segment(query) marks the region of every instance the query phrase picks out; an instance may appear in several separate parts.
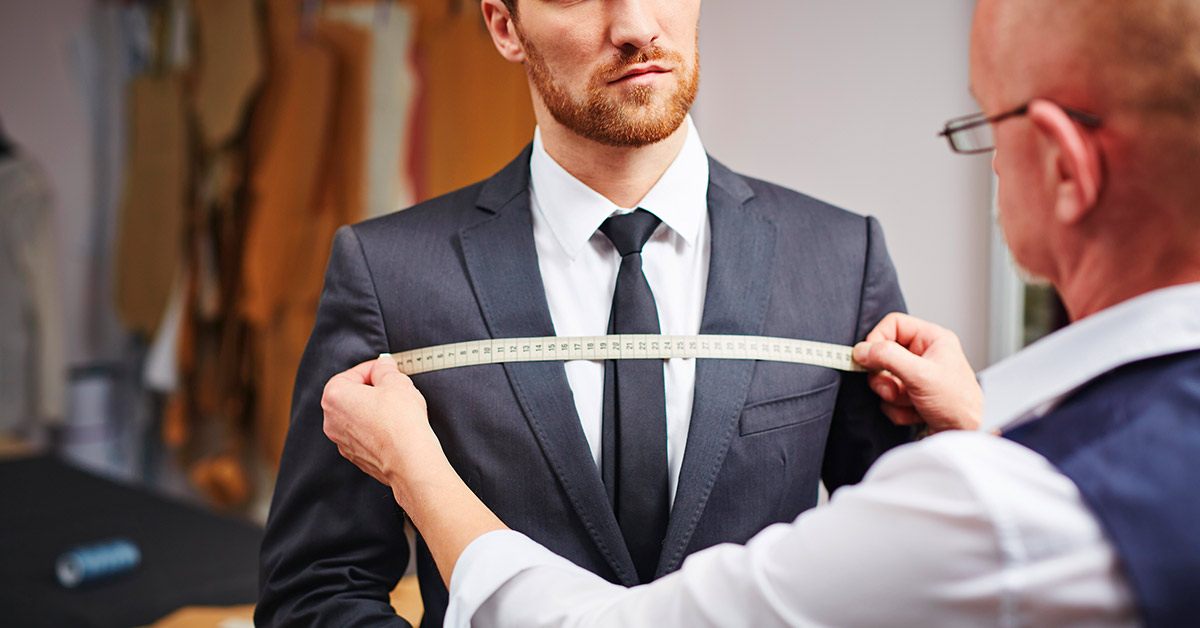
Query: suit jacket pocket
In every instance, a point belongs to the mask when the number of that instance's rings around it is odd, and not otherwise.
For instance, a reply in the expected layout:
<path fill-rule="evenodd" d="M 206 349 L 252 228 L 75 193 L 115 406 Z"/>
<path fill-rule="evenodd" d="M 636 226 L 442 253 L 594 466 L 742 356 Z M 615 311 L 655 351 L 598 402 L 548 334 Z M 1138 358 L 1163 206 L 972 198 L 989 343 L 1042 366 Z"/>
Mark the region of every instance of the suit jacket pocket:
<path fill-rule="evenodd" d="M 831 415 L 836 399 L 839 381 L 835 381 L 818 388 L 808 391 L 753 404 L 743 409 L 740 419 L 739 432 L 742 437 L 780 428 L 804 423 Z"/>

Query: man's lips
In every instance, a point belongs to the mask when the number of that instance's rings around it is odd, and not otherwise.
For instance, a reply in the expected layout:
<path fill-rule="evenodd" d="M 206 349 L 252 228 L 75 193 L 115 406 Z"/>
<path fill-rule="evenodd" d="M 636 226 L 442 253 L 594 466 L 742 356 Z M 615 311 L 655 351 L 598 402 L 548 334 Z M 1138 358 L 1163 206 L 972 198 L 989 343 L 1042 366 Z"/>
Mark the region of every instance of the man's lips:
<path fill-rule="evenodd" d="M 621 75 L 609 83 L 615 84 L 642 76 L 667 73 L 671 72 L 671 69 L 659 64 L 653 63 L 647 64 L 639 64 L 628 69 Z"/>

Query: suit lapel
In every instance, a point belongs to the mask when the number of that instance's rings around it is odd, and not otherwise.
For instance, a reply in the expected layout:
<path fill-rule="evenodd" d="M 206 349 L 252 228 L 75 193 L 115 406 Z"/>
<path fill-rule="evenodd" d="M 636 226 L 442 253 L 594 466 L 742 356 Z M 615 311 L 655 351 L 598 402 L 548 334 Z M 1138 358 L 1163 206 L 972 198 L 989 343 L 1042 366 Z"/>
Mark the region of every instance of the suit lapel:
<path fill-rule="evenodd" d="M 484 185 L 477 205 L 494 215 L 461 231 L 459 235 L 465 263 L 486 324 L 493 338 L 555 336 L 536 255 L 528 190 L 529 148 L 515 161 Z M 510 363 L 503 365 L 516 397 L 552 469 L 589 534 L 624 585 L 636 584 L 636 573 L 586 441 L 562 362 Z"/>
<path fill-rule="evenodd" d="M 742 178 L 710 158 L 709 213 L 712 240 L 710 268 L 701 327 L 701 334 L 761 335 L 767 309 L 775 236 L 774 224 L 745 205 L 754 194 Z M 693 412 L 675 499 L 658 568 L 658 575 L 677 569 L 699 521 L 736 429 L 737 420 L 746 397 L 754 369 L 754 361 L 697 360 Z"/>

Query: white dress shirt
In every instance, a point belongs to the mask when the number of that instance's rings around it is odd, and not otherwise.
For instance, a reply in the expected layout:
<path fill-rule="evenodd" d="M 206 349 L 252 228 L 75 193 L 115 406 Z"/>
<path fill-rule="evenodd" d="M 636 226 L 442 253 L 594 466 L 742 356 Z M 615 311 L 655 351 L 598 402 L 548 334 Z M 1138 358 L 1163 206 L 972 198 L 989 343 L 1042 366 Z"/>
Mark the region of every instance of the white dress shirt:
<path fill-rule="evenodd" d="M 803 513 L 793 523 L 770 526 L 744 546 L 720 545 L 689 556 L 680 571 L 632 590 L 613 585 L 557 556 L 517 532 L 505 531 L 484 534 L 466 549 L 453 572 L 446 626 L 509 626 L 891 626 L 966 625 L 1027 626 L 1137 626 L 1135 603 L 1114 551 L 1073 483 L 1036 452 L 989 432 L 1040 418 L 1067 394 L 1105 372 L 1125 363 L 1200 348 L 1200 283 L 1155 291 L 1100 312 L 1050 336 L 980 375 L 986 396 L 984 431 L 943 433 L 893 450 L 876 462 L 861 484 L 840 490 L 827 506 Z"/>
<path fill-rule="evenodd" d="M 663 220 L 643 249 L 643 271 L 655 298 L 662 334 L 684 335 L 699 334 L 706 290 L 711 243 L 707 206 L 709 171 L 707 155 L 689 116 L 685 145 L 656 184 L 636 207 L 622 209 L 572 176 L 545 151 L 540 132 L 535 131 L 530 167 L 532 216 L 535 246 L 552 321 L 558 336 L 594 336 L 606 334 L 620 260 L 619 252 L 598 229 L 608 217 L 642 208 Z M 669 495 L 673 503 L 688 434 L 694 397 L 695 367 L 694 359 L 673 359 L 665 362 L 664 373 L 667 431 Z M 565 371 L 583 429 L 596 464 L 600 463 L 604 370 L 604 361 L 566 361 Z"/>

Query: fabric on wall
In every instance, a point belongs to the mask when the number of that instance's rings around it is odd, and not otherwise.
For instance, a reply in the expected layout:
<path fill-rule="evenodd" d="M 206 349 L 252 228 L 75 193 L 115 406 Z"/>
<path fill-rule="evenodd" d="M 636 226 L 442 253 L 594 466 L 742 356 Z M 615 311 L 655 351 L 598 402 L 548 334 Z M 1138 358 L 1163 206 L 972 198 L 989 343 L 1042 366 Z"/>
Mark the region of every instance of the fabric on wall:
<path fill-rule="evenodd" d="M 256 431 L 262 453 L 273 466 L 278 460 L 287 429 L 293 379 L 316 312 L 326 258 L 337 226 L 363 218 L 366 204 L 367 108 L 371 45 L 370 32 L 356 26 L 302 14 L 300 3 L 286 0 L 269 0 L 267 7 L 270 58 L 269 75 L 251 127 L 252 146 L 249 219 L 244 257 L 244 290 L 239 309 L 253 330 Z"/>
<path fill-rule="evenodd" d="M 244 423 L 247 389 L 244 372 L 238 368 L 246 349 L 231 344 L 228 338 L 240 335 L 243 322 L 235 304 L 241 289 L 241 270 L 244 223 L 241 194 L 244 183 L 244 123 L 262 77 L 261 26 L 255 4 L 232 0 L 197 0 L 193 3 L 196 73 L 188 99 L 197 124 L 196 152 L 198 156 L 197 183 L 190 202 L 187 235 L 187 275 L 180 288 L 187 314 L 179 316 L 180 339 L 166 353 L 147 370 L 147 381 L 170 381 L 167 370 L 173 358 L 189 384 L 181 404 L 169 404 L 168 441 L 178 446 L 188 443 L 194 456 L 223 450 L 245 430 Z M 188 442 L 192 425 L 198 422 L 224 424 L 228 433 L 209 445 Z"/>
<path fill-rule="evenodd" d="M 227 143 L 241 126 L 250 94 L 260 82 L 263 70 L 259 40 L 259 27 L 255 3 L 244 0 L 192 0 L 195 19 L 197 75 L 193 86 L 192 99 L 201 145 L 207 151 Z"/>
<path fill-rule="evenodd" d="M 416 68 L 414 64 L 415 14 L 411 7 L 400 2 L 379 0 L 368 2 L 342 2 L 326 5 L 323 14 L 327 19 L 356 25 L 369 31 L 371 38 L 369 93 L 367 105 L 367 160 L 364 184 L 366 191 L 366 217 L 380 216 L 409 206 L 416 201 L 409 148 L 412 120 L 418 89 Z"/>
<path fill-rule="evenodd" d="M 129 344 L 128 332 L 117 315 L 114 277 L 119 208 L 123 191 L 127 156 L 128 110 L 127 98 L 129 81 L 148 66 L 150 59 L 148 21 L 144 5 L 107 2 L 95 2 L 83 27 L 73 42 L 76 73 L 86 105 L 91 129 L 93 187 L 88 232 L 90 236 L 86 279 L 79 283 L 86 290 L 81 311 L 65 313 L 66 323 L 74 332 L 69 336 L 84 339 L 80 346 L 72 348 L 71 361 L 77 364 L 121 360 Z"/>
<path fill-rule="evenodd" d="M 254 394 L 249 366 L 251 335 L 236 303 L 242 287 L 243 240 L 246 214 L 244 210 L 244 156 L 241 149 L 231 147 L 206 154 L 206 163 L 193 209 L 189 242 L 187 296 L 182 336 L 178 345 L 179 367 L 189 385 L 167 405 L 165 438 L 177 446 L 181 458 L 189 467 L 189 479 L 213 503 L 225 507 L 240 505 L 249 497 L 249 479 L 243 463 L 249 462 L 249 427 Z"/>
<path fill-rule="evenodd" d="M 261 25 L 257 4 L 236 0 L 194 0 L 194 73 L 187 99 L 198 130 L 193 147 L 197 159 L 195 185 L 189 202 L 186 235 L 186 274 L 181 289 L 184 306 L 178 320 L 178 341 L 168 346 L 185 386 L 172 396 L 164 410 L 163 437 L 187 468 L 189 481 L 215 506 L 232 507 L 244 504 L 250 496 L 247 447 L 254 394 L 248 364 L 250 355 L 248 327 L 237 302 L 243 289 L 243 254 L 247 215 L 245 208 L 246 168 L 246 121 L 263 76 Z M 146 371 L 147 382 L 168 381 L 169 354 Z M 164 323 L 163 334 L 172 330 Z"/>
<path fill-rule="evenodd" d="M 237 452 L 245 447 L 246 421 L 250 419 L 260 452 L 274 466 L 287 433 L 295 372 L 313 325 L 332 236 L 339 226 L 405 207 L 420 197 L 447 191 L 489 176 L 528 142 L 534 121 L 522 68 L 499 59 L 475 6 L 466 2 L 328 0 L 306 17 L 302 0 L 266 0 L 260 13 L 232 0 L 196 0 L 190 90 L 171 75 L 138 78 L 130 90 L 131 134 L 127 190 L 120 219 L 118 294 L 122 317 L 143 334 L 159 333 L 143 375 L 152 388 L 169 390 L 176 381 L 183 383 L 164 408 L 163 437 L 192 467 L 192 480 L 217 503 L 238 500 L 244 493 Z M 186 163 L 188 144 L 194 151 L 194 180 L 189 188 L 186 168 L 179 168 L 180 177 L 149 180 L 148 151 L 167 152 L 169 145 L 184 146 L 176 163 Z M 162 125 L 168 109 L 192 113 L 198 136 L 189 144 L 184 124 L 162 137 L 145 137 L 152 125 Z M 149 203 L 174 195 L 180 204 L 155 203 L 169 211 L 148 217 Z M 173 296 L 184 304 L 179 315 L 165 316 Z M 156 219 L 158 238 L 136 238 Z M 163 262 L 139 267 L 133 260 L 153 258 Z M 178 27 L 169 46 L 180 48 Z M 162 238 L 161 233 L 180 233 L 180 238 Z M 168 105 L 168 90 L 180 103 Z"/>
<path fill-rule="evenodd" d="M 130 80 L 149 69 L 154 57 L 150 4 L 107 1 L 92 3 L 87 20 L 73 42 L 76 75 L 89 118 L 93 167 L 92 194 L 86 223 L 88 264 L 83 281 L 67 282 L 84 286 L 81 309 L 65 312 L 70 338 L 80 338 L 70 350 L 69 413 L 56 440 L 59 453 L 75 462 L 122 477 L 156 482 L 160 488 L 167 488 L 168 470 L 157 463 L 162 460 L 152 432 L 156 416 L 156 397 L 142 385 L 143 342 L 135 337 L 120 319 L 117 301 L 117 254 L 122 206 L 128 175 L 131 124 Z M 167 57 L 169 67 L 180 65 L 181 53 L 172 51 Z"/>
<path fill-rule="evenodd" d="M 427 199 L 489 177 L 511 160 L 532 138 L 534 120 L 527 80 L 522 66 L 507 61 L 499 55 L 482 20 L 477 3 L 441 0 L 413 0 L 418 16 L 417 50 L 423 89 L 418 116 L 419 136 L 416 140 L 418 197 Z"/>
<path fill-rule="evenodd" d="M 316 31 L 335 56 L 337 67 L 330 134 L 323 150 L 326 158 L 317 212 L 309 222 L 310 230 L 305 253 L 291 260 L 290 287 L 273 324 L 272 332 L 276 340 L 285 344 L 268 353 L 262 380 L 264 390 L 273 391 L 272 398 L 260 393 L 259 424 L 279 425 L 262 442 L 268 459 L 274 466 L 280 457 L 289 419 L 293 384 L 303 350 L 315 321 L 317 306 L 323 285 L 326 262 L 336 230 L 341 225 L 359 221 L 365 217 L 366 195 L 362 182 L 365 178 L 367 148 L 367 96 L 370 73 L 370 32 L 356 26 L 321 20 Z M 267 350 L 272 346 L 269 340 L 262 343 Z"/>
<path fill-rule="evenodd" d="M 324 274 L 325 258 L 332 245 L 333 233 L 339 225 L 362 220 L 366 210 L 366 192 L 365 188 L 368 138 L 368 104 L 371 70 L 371 32 L 361 27 L 327 19 L 319 19 L 316 33 L 334 55 L 337 67 L 331 133 L 326 142 L 327 160 L 323 171 L 321 197 L 316 218 L 323 224 L 317 229 L 318 260 L 309 270 L 306 294 L 289 295 L 312 303 L 314 316 L 316 302 L 319 297 Z M 336 0 L 325 0 L 327 6 Z"/>
<path fill-rule="evenodd" d="M 296 2 L 277 2 L 268 4 L 274 62 L 252 132 L 261 142 L 263 161 L 252 168 L 254 206 L 247 246 L 244 312 L 254 328 L 257 427 L 260 444 L 268 460 L 276 464 L 287 430 L 295 371 L 315 319 L 327 253 L 337 226 L 389 211 L 407 200 L 381 181 L 388 171 L 410 175 L 412 199 L 445 192 L 492 175 L 530 140 L 534 123 L 524 71 L 498 56 L 475 5 L 430 0 L 384 5 L 354 0 L 328 0 L 304 38 L 294 34 L 306 30 Z M 288 60 L 319 44 L 329 57 L 329 77 L 314 71 L 302 77 L 289 77 Z M 404 59 L 415 59 L 419 77 L 414 99 L 405 97 Z M 413 111 L 413 125 L 404 123 L 405 101 Z M 408 28 L 411 52 L 404 55 L 404 28 Z M 323 119 L 316 111 L 323 103 L 330 108 Z M 303 91 L 296 88 L 304 81 L 310 83 Z"/>
<path fill-rule="evenodd" d="M 267 26 L 270 53 L 269 72 L 253 116 L 251 130 L 249 212 L 243 265 L 244 289 L 240 307 L 243 316 L 257 328 L 267 327 L 288 289 L 293 262 L 312 253 L 308 249 L 311 220 L 318 211 L 325 161 L 325 141 L 331 133 L 336 69 L 334 54 L 311 33 L 299 37 L 301 26 L 299 3 L 288 0 L 269 0 L 267 4 Z"/>
<path fill-rule="evenodd" d="M 132 80 L 129 94 L 131 133 L 123 199 L 120 210 L 116 267 L 116 292 L 118 312 L 129 329 L 150 338 L 156 332 L 167 306 L 172 285 L 182 258 L 181 243 L 188 171 L 188 143 L 181 75 L 172 73 L 157 75 L 145 75 Z"/>

